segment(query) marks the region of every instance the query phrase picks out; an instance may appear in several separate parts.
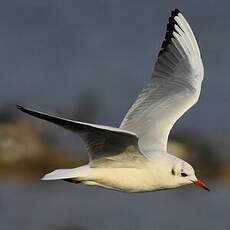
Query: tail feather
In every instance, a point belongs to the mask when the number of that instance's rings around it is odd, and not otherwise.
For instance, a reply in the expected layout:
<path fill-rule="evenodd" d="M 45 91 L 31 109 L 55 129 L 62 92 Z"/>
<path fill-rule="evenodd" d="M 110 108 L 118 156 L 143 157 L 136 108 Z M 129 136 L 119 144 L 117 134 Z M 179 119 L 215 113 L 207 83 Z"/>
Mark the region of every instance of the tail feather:
<path fill-rule="evenodd" d="M 45 175 L 40 179 L 42 180 L 58 180 L 67 179 L 83 177 L 87 175 L 87 171 L 89 170 L 89 166 L 87 165 L 85 165 L 80 167 L 71 169 L 60 169 L 53 171 L 52 172 Z"/>

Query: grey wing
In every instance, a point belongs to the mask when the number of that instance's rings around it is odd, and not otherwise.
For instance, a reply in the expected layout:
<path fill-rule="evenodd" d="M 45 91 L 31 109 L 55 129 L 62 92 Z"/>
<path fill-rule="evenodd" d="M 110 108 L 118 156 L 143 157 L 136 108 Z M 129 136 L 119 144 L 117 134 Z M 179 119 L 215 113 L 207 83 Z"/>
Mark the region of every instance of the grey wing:
<path fill-rule="evenodd" d="M 139 138 L 139 149 L 146 155 L 151 155 L 152 152 L 157 151 L 166 152 L 169 132 L 174 124 L 192 105 L 196 103 L 199 97 L 203 78 L 203 66 L 198 45 L 194 35 L 188 23 L 181 13 L 177 9 L 171 13 L 167 27 L 167 32 L 156 62 L 150 82 L 144 89 L 130 109 L 119 127 L 128 131 L 135 132 Z"/>
<path fill-rule="evenodd" d="M 21 111 L 33 116 L 53 123 L 75 132 L 77 132 L 86 144 L 89 154 L 90 166 L 95 167 L 100 166 L 109 167 L 110 163 L 115 167 L 132 167 L 135 162 L 146 158 L 140 153 L 138 146 L 138 139 L 137 135 L 131 132 L 112 127 L 92 124 L 75 121 L 55 116 L 50 115 L 23 107 L 21 106 L 17 106 Z"/>

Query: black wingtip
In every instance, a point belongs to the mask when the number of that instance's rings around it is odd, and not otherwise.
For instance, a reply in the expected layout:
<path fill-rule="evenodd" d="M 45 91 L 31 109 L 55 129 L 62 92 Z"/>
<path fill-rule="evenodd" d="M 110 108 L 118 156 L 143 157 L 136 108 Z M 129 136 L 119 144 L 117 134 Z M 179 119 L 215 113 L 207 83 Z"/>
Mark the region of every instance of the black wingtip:
<path fill-rule="evenodd" d="M 177 8 L 176 8 L 172 11 L 171 12 L 171 16 L 175 16 L 174 17 L 178 15 L 180 12 L 181 11 Z"/>
<path fill-rule="evenodd" d="M 23 106 L 17 104 L 16 106 L 18 110 L 22 111 L 23 112 L 27 111 L 26 110 Z"/>
<path fill-rule="evenodd" d="M 176 8 L 172 11 L 171 12 L 171 16 L 169 18 L 166 30 L 166 33 L 164 41 L 162 42 L 161 49 L 158 55 L 159 56 L 163 53 L 170 42 L 172 37 L 173 37 L 173 33 L 175 24 L 177 24 L 177 23 L 174 18 L 180 13 L 180 10 Z"/>
<path fill-rule="evenodd" d="M 23 106 L 19 105 L 16 105 L 17 109 L 21 110 L 22 108 L 23 110 Z"/>

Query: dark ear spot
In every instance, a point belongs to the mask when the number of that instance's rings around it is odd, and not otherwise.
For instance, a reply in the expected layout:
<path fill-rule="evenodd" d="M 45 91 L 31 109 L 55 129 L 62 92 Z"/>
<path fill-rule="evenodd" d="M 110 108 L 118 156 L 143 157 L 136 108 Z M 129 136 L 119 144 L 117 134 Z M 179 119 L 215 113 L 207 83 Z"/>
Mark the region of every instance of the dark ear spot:
<path fill-rule="evenodd" d="M 173 175 L 175 175 L 175 171 L 174 168 L 172 168 L 171 173 Z"/>
<path fill-rule="evenodd" d="M 181 176 L 183 177 L 187 177 L 189 175 L 185 174 L 187 173 L 181 172 Z"/>

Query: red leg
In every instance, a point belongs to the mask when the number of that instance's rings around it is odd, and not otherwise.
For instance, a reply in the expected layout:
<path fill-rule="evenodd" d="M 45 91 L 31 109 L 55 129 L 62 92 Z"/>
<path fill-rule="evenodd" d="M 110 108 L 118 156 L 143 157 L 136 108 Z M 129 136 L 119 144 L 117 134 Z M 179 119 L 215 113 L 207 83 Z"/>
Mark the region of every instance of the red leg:
<path fill-rule="evenodd" d="M 82 183 L 81 182 L 74 179 L 64 179 L 62 180 L 68 182 L 76 184 Z"/>

